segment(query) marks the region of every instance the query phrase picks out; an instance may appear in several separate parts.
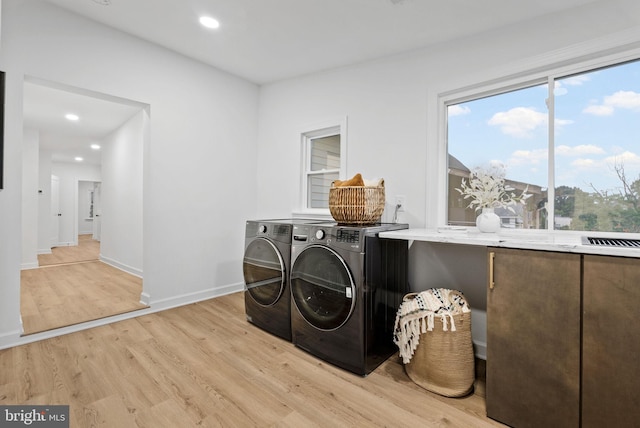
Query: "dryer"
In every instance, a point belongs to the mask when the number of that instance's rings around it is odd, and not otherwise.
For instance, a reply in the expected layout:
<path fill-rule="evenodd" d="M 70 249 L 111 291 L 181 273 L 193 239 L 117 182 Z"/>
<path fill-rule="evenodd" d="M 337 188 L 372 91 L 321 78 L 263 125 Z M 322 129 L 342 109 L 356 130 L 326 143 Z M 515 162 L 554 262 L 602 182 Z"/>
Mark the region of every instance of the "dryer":
<path fill-rule="evenodd" d="M 407 224 L 380 224 L 364 226 L 352 226 L 327 223 L 308 225 L 294 225 L 293 232 L 290 283 L 292 305 L 291 312 L 292 342 L 298 347 L 330 363 L 359 375 L 366 375 L 398 350 L 393 342 L 393 330 L 396 313 L 408 288 L 407 281 L 408 241 L 383 239 L 378 236 L 379 232 L 409 228 Z"/>
<path fill-rule="evenodd" d="M 295 219 L 269 219 L 267 220 L 250 220 L 246 222 L 245 237 L 245 246 L 243 262 L 243 272 L 245 284 L 244 296 L 246 317 L 249 322 L 264 330 L 289 341 L 291 340 L 290 305 L 289 278 L 293 225 L 313 222 L 313 220 Z"/>

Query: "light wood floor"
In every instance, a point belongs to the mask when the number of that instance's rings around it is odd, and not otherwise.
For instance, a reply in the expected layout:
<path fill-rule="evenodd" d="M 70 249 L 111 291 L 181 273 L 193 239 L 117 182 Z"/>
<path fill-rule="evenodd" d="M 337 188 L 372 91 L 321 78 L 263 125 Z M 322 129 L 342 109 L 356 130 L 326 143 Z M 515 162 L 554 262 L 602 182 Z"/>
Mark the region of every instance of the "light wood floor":
<path fill-rule="evenodd" d="M 61 247 L 53 249 L 53 255 L 39 255 L 40 268 L 21 271 L 21 313 L 24 335 L 40 332 L 141 309 L 148 307 L 140 303 L 140 297 L 142 290 L 142 279 L 99 261 L 99 243 L 90 239 L 82 239 L 86 236 L 81 234 L 78 247 Z"/>
<path fill-rule="evenodd" d="M 100 242 L 92 239 L 92 235 L 88 234 L 78 235 L 78 246 L 66 246 L 53 248 L 51 254 L 42 254 L 38 255 L 38 260 L 39 266 L 47 266 L 84 261 L 99 260 Z"/>
<path fill-rule="evenodd" d="M 424 390 L 410 381 L 396 356 L 390 358 L 365 379 L 331 366 L 288 343 L 245 322 L 242 292 L 210 300 L 0 351 L 0 405 L 21 404 L 70 404 L 71 427 L 404 427 L 489 427 L 502 425 L 485 417 L 484 382 L 477 382 L 475 393 L 465 398 L 445 398 Z"/>

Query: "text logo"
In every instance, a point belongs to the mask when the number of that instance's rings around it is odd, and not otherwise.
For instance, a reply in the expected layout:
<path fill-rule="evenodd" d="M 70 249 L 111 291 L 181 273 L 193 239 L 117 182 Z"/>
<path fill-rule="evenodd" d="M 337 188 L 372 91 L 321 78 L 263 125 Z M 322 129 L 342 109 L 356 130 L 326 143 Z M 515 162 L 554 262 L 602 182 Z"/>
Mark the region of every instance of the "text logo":
<path fill-rule="evenodd" d="M 69 428 L 69 405 L 42 406 L 22 405 L 12 405 L 10 406 L 0 406 L 0 428 L 30 427 L 43 428 Z"/>

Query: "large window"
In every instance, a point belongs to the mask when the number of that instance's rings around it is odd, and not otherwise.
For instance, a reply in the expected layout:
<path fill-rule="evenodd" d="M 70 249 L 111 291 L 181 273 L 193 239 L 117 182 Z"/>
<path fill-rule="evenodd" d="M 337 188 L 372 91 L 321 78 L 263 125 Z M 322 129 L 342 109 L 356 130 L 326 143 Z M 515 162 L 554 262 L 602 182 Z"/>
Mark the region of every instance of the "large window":
<path fill-rule="evenodd" d="M 477 214 L 455 189 L 459 188 L 463 179 L 467 180 L 472 169 L 498 163 L 505 165 L 507 184 L 519 191 L 526 189 L 530 196 L 525 205 L 518 206 L 516 210 L 496 210 L 502 219 L 502 226 L 512 228 L 623 232 L 640 232 L 640 61 L 633 61 L 567 75 L 550 76 L 515 89 L 450 101 L 447 107 L 448 181 L 448 223 L 452 225 L 473 225 Z"/>

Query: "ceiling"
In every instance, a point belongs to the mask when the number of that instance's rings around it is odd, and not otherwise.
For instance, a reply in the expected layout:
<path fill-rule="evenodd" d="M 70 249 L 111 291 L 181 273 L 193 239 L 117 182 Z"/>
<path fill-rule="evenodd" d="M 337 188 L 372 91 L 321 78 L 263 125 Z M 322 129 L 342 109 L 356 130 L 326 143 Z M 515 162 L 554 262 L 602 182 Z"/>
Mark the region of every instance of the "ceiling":
<path fill-rule="evenodd" d="M 53 162 L 76 162 L 75 157 L 81 157 L 83 163 L 94 164 L 101 164 L 101 151 L 90 148 L 93 143 L 99 143 L 101 139 L 113 132 L 143 108 L 141 104 L 102 95 L 85 92 L 33 79 L 27 79 L 24 84 L 23 110 L 25 127 L 39 130 L 40 149 L 51 151 Z M 79 116 L 78 121 L 69 121 L 65 117 L 69 112 Z"/>
<path fill-rule="evenodd" d="M 275 81 L 400 53 L 494 29 L 594 2 L 594 0 L 536 0 L 532 1 L 494 0 L 134 0 L 45 0 L 51 3 L 109 26 L 191 57 L 259 84 Z M 200 15 L 209 15 L 220 21 L 220 28 L 213 30 L 204 28 L 197 22 Z"/>
<path fill-rule="evenodd" d="M 75 13 L 164 47 L 259 84 L 263 84 L 401 53 L 468 36 L 591 3 L 596 0 L 545 0 L 525 1 L 501 0 L 179 0 L 43 0 Z M 54 161 L 73 161 L 74 156 L 83 156 L 88 163 L 100 163 L 100 154 L 88 148 L 92 141 L 103 137 L 118 127 L 142 107 L 106 99 L 100 96 L 83 94 L 39 82 L 26 83 L 24 107 L 26 125 L 40 130 L 40 147 L 54 151 Z M 220 21 L 220 28 L 212 30 L 202 27 L 198 22 L 200 15 L 209 15 Z M 77 110 L 81 120 L 70 124 L 62 118 L 68 110 Z"/>

